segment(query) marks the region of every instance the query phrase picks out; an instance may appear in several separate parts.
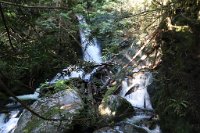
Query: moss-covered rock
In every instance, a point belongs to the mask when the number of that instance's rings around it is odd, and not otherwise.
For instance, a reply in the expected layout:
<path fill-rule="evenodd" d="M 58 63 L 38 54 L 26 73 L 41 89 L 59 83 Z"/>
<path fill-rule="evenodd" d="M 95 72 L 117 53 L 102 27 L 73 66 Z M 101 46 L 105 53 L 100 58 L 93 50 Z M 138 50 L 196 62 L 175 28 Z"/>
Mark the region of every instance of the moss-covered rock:
<path fill-rule="evenodd" d="M 35 112 L 44 117 L 50 119 L 61 119 L 58 121 L 49 121 L 41 119 L 27 111 L 24 111 L 18 123 L 15 133 L 32 133 L 53 132 L 58 132 L 60 133 L 65 132 L 70 129 L 72 125 L 70 125 L 75 117 L 80 114 L 80 110 L 83 108 L 82 103 L 83 105 L 82 100 L 79 95 L 75 90 L 71 89 L 67 89 L 59 92 L 51 96 L 46 98 L 42 98 L 41 100 L 35 102 L 31 107 Z"/>
<path fill-rule="evenodd" d="M 106 97 L 102 100 L 102 102 L 99 107 L 99 114 L 108 121 L 111 120 L 117 120 L 115 121 L 121 120 L 129 116 L 132 116 L 134 113 L 134 109 L 130 103 L 125 99 L 119 96 L 115 95 L 111 95 Z"/>
<path fill-rule="evenodd" d="M 46 82 L 40 85 L 40 95 L 41 97 L 45 96 L 43 97 L 49 96 L 63 90 L 70 89 L 75 89 L 79 88 L 80 91 L 82 89 L 84 85 L 84 81 L 82 79 L 78 78 L 72 78 L 68 80 L 59 80 L 52 84 L 51 84 L 48 82 Z"/>

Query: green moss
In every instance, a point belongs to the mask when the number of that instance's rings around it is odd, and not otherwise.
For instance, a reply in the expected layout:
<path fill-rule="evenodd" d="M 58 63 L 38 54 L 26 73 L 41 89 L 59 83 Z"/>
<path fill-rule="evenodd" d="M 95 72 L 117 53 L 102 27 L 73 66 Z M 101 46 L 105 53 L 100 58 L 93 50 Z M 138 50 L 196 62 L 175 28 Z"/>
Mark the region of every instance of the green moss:
<path fill-rule="evenodd" d="M 70 89 L 75 89 L 76 87 L 75 88 L 74 84 L 77 85 L 78 83 L 73 82 L 78 80 L 76 79 L 71 79 L 69 80 L 59 80 L 54 84 L 44 83 L 40 85 L 40 91 L 42 96 L 51 96 L 51 95 L 63 90 Z"/>
<path fill-rule="evenodd" d="M 58 81 L 54 84 L 54 87 L 56 92 L 67 89 L 71 89 L 71 87 L 66 84 L 70 81 L 67 82 L 66 80 L 60 80 Z"/>
<path fill-rule="evenodd" d="M 118 89 L 116 84 L 115 86 L 108 88 L 108 89 L 105 94 L 104 96 L 105 98 L 109 96 L 110 95 L 114 94 L 114 92 Z"/>
<path fill-rule="evenodd" d="M 71 88 L 80 88 L 84 83 L 83 79 L 79 78 L 72 78 L 66 81 L 65 82 L 66 86 L 67 85 Z"/>
<path fill-rule="evenodd" d="M 40 126 L 43 121 L 43 120 L 38 118 L 34 116 L 33 116 L 32 120 L 27 123 L 26 126 L 25 128 L 24 126 L 23 132 L 26 133 L 30 133 L 33 129 L 38 127 L 39 126 Z"/>
<path fill-rule="evenodd" d="M 23 132 L 25 133 L 29 133 L 35 129 L 39 127 L 41 127 L 42 123 L 44 123 L 47 121 L 45 120 L 44 120 L 35 116 L 32 116 L 32 118 L 26 125 L 26 127 L 24 127 Z M 39 114 L 46 118 L 49 118 L 50 119 L 57 114 L 58 114 L 62 111 L 58 108 L 60 107 L 53 107 L 49 109 L 46 109 L 43 105 L 41 108 L 41 113 L 43 109 L 44 110 L 49 110 L 43 114 Z M 67 114 L 66 112 L 65 114 Z"/>
<path fill-rule="evenodd" d="M 125 118 L 133 115 L 134 113 L 134 109 L 132 105 L 125 99 L 119 96 L 114 95 L 110 95 L 106 97 L 105 96 L 102 102 L 103 107 L 104 109 L 108 107 L 111 111 L 112 115 L 111 113 L 108 117 L 106 114 L 106 119 L 110 121 L 111 120 L 112 122 L 112 120 L 116 121 L 116 122 L 121 120 Z M 108 118 L 109 116 L 109 120 Z"/>

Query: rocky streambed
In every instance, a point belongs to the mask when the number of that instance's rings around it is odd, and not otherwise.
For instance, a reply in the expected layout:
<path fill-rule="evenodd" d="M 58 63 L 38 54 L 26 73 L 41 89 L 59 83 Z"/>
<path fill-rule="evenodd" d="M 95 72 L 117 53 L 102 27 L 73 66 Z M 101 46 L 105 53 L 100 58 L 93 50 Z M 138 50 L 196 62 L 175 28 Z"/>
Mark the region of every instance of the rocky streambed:
<path fill-rule="evenodd" d="M 36 113 L 44 118 L 40 118 L 27 110 L 23 110 L 19 118 L 18 124 L 8 131 L 4 131 L 5 127 L 1 127 L 2 133 L 10 132 L 23 133 L 56 132 L 63 133 L 68 132 L 70 133 L 75 132 L 88 133 L 92 132 L 97 133 L 161 133 L 158 123 L 158 118 L 152 107 L 147 89 L 148 85 L 152 83 L 152 76 L 149 71 L 140 70 L 148 64 L 144 64 L 138 68 L 128 68 L 129 75 L 122 71 L 116 69 L 117 64 L 108 62 L 102 63 L 100 51 L 100 47 L 95 38 L 91 40 L 87 38 L 90 33 L 89 29 L 80 28 L 80 33 L 83 46 L 84 60 L 88 62 L 94 62 L 88 67 L 90 68 L 86 73 L 86 68 L 81 68 L 77 66 L 74 67 L 70 66 L 59 73 L 50 81 L 43 84 L 39 87 L 38 92 L 35 93 L 34 98 L 35 102 L 29 107 Z M 86 22 L 82 16 L 78 15 L 79 23 L 86 25 Z M 5 119 L 3 118 L 3 123 L 5 123 Z M 17 119 L 14 124 L 15 126 L 18 119 Z"/>

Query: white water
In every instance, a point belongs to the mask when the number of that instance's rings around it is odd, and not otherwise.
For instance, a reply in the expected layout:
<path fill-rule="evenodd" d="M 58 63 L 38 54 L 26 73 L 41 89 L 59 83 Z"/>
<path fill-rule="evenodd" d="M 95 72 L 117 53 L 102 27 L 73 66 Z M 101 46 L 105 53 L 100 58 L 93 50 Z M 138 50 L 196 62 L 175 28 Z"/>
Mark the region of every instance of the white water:
<path fill-rule="evenodd" d="M 149 72 L 147 72 L 143 73 L 137 73 L 131 80 L 129 85 L 127 79 L 125 79 L 122 83 L 122 89 L 119 95 L 123 97 L 129 101 L 133 106 L 133 107 L 137 107 L 136 110 L 136 115 L 126 120 L 127 123 L 132 124 L 136 126 L 141 127 L 150 133 L 161 133 L 160 128 L 157 124 L 156 126 L 157 127 L 152 130 L 150 130 L 145 124 L 135 125 L 135 124 L 151 117 L 151 115 L 145 113 L 140 111 L 137 111 L 138 108 L 149 110 L 153 110 L 147 89 L 147 87 L 151 82 L 152 78 L 152 74 Z M 80 30 L 80 34 L 82 47 L 84 55 L 84 59 L 85 61 L 97 63 L 97 64 L 102 63 L 100 46 L 97 42 L 96 38 L 89 39 L 90 34 L 90 30 L 83 16 L 81 15 L 76 15 L 79 21 L 80 26 L 81 24 Z M 57 74 L 49 83 L 52 84 L 59 80 L 67 80 L 71 78 L 77 78 L 79 77 L 85 80 L 90 80 L 91 76 L 91 74 L 95 73 L 97 68 L 96 68 L 91 72 L 87 74 L 80 68 L 76 66 L 69 66 L 69 67 L 65 69 L 64 68 L 62 72 Z M 10 116 L 8 121 L 7 122 L 5 121 L 6 117 L 6 114 L 0 114 L 0 133 L 7 133 L 14 130 L 15 127 L 19 118 L 15 118 L 16 116 L 16 112 L 10 112 Z M 37 99 L 39 95 L 40 94 L 36 91 L 33 96 L 32 94 L 28 95 L 18 96 L 18 98 L 25 99 L 29 98 L 33 99 Z M 117 126 L 114 128 L 119 132 L 121 132 Z M 133 89 L 132 93 L 128 94 L 127 93 L 131 89 Z M 136 68 L 133 72 L 137 71 L 137 69 Z"/>
<path fill-rule="evenodd" d="M 91 41 L 90 39 L 89 39 L 91 35 L 91 31 L 88 26 L 85 19 L 82 15 L 78 14 L 76 14 L 76 16 L 79 22 L 80 26 L 80 31 L 79 29 L 80 34 L 82 49 L 83 53 L 83 57 L 84 61 L 91 62 L 98 64 L 102 63 L 101 54 L 101 50 L 98 42 L 96 38 L 92 37 Z M 65 69 L 62 70 L 62 73 L 59 73 L 48 83 L 52 84 L 59 80 L 67 80 L 71 78 L 80 78 L 86 81 L 88 81 L 91 79 L 91 75 L 96 72 L 96 69 L 98 68 L 93 69 L 93 71 L 89 73 L 85 73 L 84 70 L 76 66 L 70 66 Z"/>
<path fill-rule="evenodd" d="M 13 133 L 17 125 L 18 119 L 19 121 L 19 117 L 18 115 L 20 111 L 17 109 L 15 109 L 13 110 L 8 113 L 0 113 L 0 133 Z M 17 96 L 20 100 L 37 100 L 39 97 L 39 88 L 37 89 L 36 90 L 34 94 L 30 94 Z M 7 104 L 6 107 L 12 106 L 15 107 L 13 106 L 17 106 L 20 104 L 16 104 L 15 102 L 11 104 Z M 15 101 L 11 96 L 10 99 L 13 99 L 11 100 Z"/>
<path fill-rule="evenodd" d="M 98 64 L 102 63 L 100 46 L 99 45 L 96 38 L 89 39 L 90 33 L 91 32 L 83 16 L 81 15 L 76 15 L 79 21 L 80 27 L 80 33 L 82 48 L 84 59 L 85 61 L 92 62 Z M 85 73 L 84 70 L 76 66 L 70 66 L 65 69 L 63 69 L 61 73 L 59 73 L 49 82 L 47 83 L 52 84 L 56 83 L 56 81 L 61 80 L 67 80 L 71 78 L 79 78 L 79 77 L 87 81 L 90 80 L 92 74 L 95 73 L 97 68 L 93 69 L 93 71 L 89 73 Z M 20 117 L 16 118 L 16 113 L 20 111 L 11 111 L 9 114 L 5 114 L 4 113 L 0 114 L 0 133 L 4 133 L 13 132 L 16 126 L 19 119 L 19 118 Z M 19 99 L 24 100 L 37 100 L 39 97 L 39 87 L 35 92 L 34 94 L 23 95 L 17 96 Z M 9 115 L 9 117 L 7 119 L 7 117 L 7 115 Z M 8 122 L 5 120 L 8 119 Z M 14 98 L 9 98 L 12 99 Z"/>
<path fill-rule="evenodd" d="M 67 80 L 71 78 L 83 78 L 84 72 L 84 70 L 76 66 L 69 66 L 65 69 L 63 69 L 61 73 L 57 73 L 57 75 L 48 83 L 53 84 L 55 83 L 59 80 Z"/>
<path fill-rule="evenodd" d="M 122 92 L 121 90 L 120 95 L 126 99 L 135 107 L 148 109 L 152 110 L 153 109 L 151 104 L 149 95 L 147 91 L 147 87 L 150 83 L 151 82 L 152 74 L 148 72 L 144 72 L 146 73 L 139 73 L 134 76 L 132 80 L 131 78 L 131 83 L 129 86 L 127 82 L 128 79 L 125 79 L 125 81 L 122 81 Z M 134 88 L 133 92 L 130 94 L 125 96 L 126 93 L 133 88 Z M 138 87 L 135 87 L 136 86 Z"/>
<path fill-rule="evenodd" d="M 132 118 L 128 118 L 126 121 L 126 122 L 135 126 L 140 127 L 144 129 L 149 133 L 161 133 L 161 131 L 159 125 L 155 125 L 157 126 L 153 129 L 149 129 L 147 124 L 146 126 L 144 121 L 148 121 L 152 116 L 156 114 L 152 114 L 153 110 L 149 95 L 147 91 L 148 84 L 149 85 L 150 85 L 152 81 L 152 74 L 149 72 L 138 72 L 133 75 L 132 79 L 127 79 L 127 78 L 123 81 L 122 82 L 122 89 L 120 93 L 120 95 L 129 101 L 135 109 L 136 111 L 136 116 L 135 114 Z M 136 68 L 134 71 L 135 72 L 137 72 Z M 150 113 L 145 113 L 145 111 L 149 112 Z M 136 123 L 140 123 L 139 125 Z M 131 92 L 129 91 L 132 90 Z M 126 93 L 129 92 L 131 93 Z"/>
<path fill-rule="evenodd" d="M 7 114 L 0 114 L 0 133 L 6 133 L 10 132 L 8 133 L 13 133 L 15 128 L 16 128 L 17 123 L 19 119 L 20 118 L 16 118 L 19 112 L 17 109 L 16 111 L 12 111 Z M 7 120 L 9 121 L 6 121 Z"/>
<path fill-rule="evenodd" d="M 80 35 L 82 47 L 83 50 L 84 60 L 90 62 L 98 63 L 102 63 L 101 54 L 101 53 L 100 47 L 97 41 L 97 39 L 92 37 L 91 41 L 90 39 L 89 39 L 91 35 L 91 31 L 88 26 L 86 22 L 84 17 L 82 15 L 78 14 L 76 15 L 79 21 L 80 27 Z"/>
<path fill-rule="evenodd" d="M 40 88 L 37 88 L 33 94 L 29 94 L 17 96 L 16 97 L 21 100 L 37 100 L 39 98 L 40 92 Z M 14 101 L 16 100 L 12 97 L 9 98 Z"/>

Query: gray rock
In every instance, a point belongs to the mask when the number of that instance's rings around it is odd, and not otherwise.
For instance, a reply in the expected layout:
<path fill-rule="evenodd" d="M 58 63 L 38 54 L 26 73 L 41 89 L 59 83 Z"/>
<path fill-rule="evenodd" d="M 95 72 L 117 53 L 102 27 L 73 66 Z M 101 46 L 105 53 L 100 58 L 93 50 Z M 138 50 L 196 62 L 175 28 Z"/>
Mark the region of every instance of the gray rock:
<path fill-rule="evenodd" d="M 104 127 L 93 132 L 94 133 L 148 133 L 146 130 L 141 127 L 138 127 L 138 126 L 127 123 L 121 123 L 119 124 L 117 125 L 119 126 L 109 127 Z"/>
<path fill-rule="evenodd" d="M 57 132 L 61 133 L 65 132 L 70 129 L 70 126 L 74 118 L 75 117 L 81 113 L 79 112 L 83 107 L 83 103 L 79 95 L 76 91 L 71 89 L 67 89 L 59 92 L 49 97 L 43 98 L 38 101 L 34 102 L 31 106 L 31 109 L 46 118 L 53 119 L 63 119 L 63 121 L 47 121 L 40 118 L 32 114 L 28 111 L 25 110 L 19 120 L 16 128 L 15 133 L 52 133 Z"/>
<path fill-rule="evenodd" d="M 134 109 L 132 105 L 124 98 L 120 96 L 115 95 L 111 95 L 106 97 L 102 100 L 102 102 L 99 107 L 99 113 L 101 116 L 109 121 L 110 120 L 121 120 L 129 116 L 135 115 L 134 114 Z"/>
<path fill-rule="evenodd" d="M 121 123 L 121 125 L 120 123 L 118 127 L 117 125 L 114 129 L 118 131 L 120 131 L 124 133 L 149 133 L 143 128 L 132 124 L 126 123 Z"/>
<path fill-rule="evenodd" d="M 110 127 L 104 127 L 102 128 L 97 130 L 92 133 L 121 133 L 116 130 Z"/>

